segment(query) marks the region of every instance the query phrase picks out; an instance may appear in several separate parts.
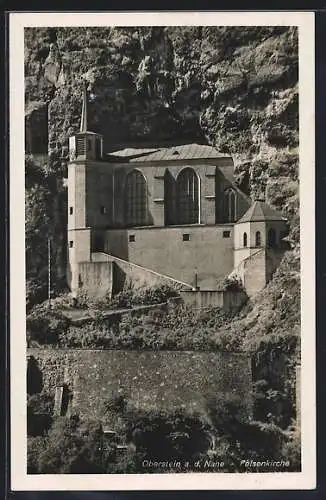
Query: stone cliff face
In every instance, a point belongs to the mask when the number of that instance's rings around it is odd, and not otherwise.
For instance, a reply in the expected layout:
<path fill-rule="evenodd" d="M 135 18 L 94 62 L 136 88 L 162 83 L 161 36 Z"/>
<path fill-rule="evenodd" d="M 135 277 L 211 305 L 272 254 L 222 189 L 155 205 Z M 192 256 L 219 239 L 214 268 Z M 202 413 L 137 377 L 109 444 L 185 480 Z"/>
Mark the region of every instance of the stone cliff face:
<path fill-rule="evenodd" d="M 59 243 L 55 249 L 58 269 L 62 260 L 64 241 L 64 191 L 62 184 L 67 156 L 67 138 L 79 127 L 82 85 L 86 79 L 90 99 L 89 112 L 89 127 L 104 134 L 106 151 L 114 145 L 128 142 L 201 141 L 214 145 L 221 151 L 230 153 L 234 159 L 238 184 L 252 196 L 265 195 L 267 201 L 287 215 L 291 223 L 290 237 L 294 245 L 298 244 L 298 48 L 297 32 L 295 27 L 267 27 L 168 27 L 100 28 L 26 28 L 25 39 L 26 114 L 28 150 L 34 153 L 49 152 L 49 163 L 46 174 L 55 203 L 50 210 L 40 199 L 37 211 L 43 210 L 48 215 Z M 28 196 L 29 229 L 33 234 L 35 194 Z M 38 185 L 28 182 L 27 191 L 37 190 Z M 49 224 L 44 218 L 44 234 L 48 234 Z M 31 170 L 27 167 L 26 174 L 28 180 Z M 31 260 L 31 269 L 37 267 Z"/>

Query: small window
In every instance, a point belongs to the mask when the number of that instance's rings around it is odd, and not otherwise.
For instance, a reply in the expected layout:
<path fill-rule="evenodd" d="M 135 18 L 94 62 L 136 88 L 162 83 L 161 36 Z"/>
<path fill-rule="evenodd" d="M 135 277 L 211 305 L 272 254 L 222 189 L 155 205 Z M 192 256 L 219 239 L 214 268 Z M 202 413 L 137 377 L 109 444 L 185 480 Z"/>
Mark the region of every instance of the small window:
<path fill-rule="evenodd" d="M 186 234 L 188 233 L 184 234 L 183 235 L 183 241 L 189 241 L 190 239 L 190 234 Z"/>
<path fill-rule="evenodd" d="M 230 238 L 230 231 L 223 231 L 223 238 Z"/>
<path fill-rule="evenodd" d="M 71 239 L 69 242 L 69 247 L 72 248 L 73 248 L 73 242 Z"/>
<path fill-rule="evenodd" d="M 288 231 L 286 230 L 284 230 L 280 232 L 280 240 L 282 240 L 288 235 Z"/>
<path fill-rule="evenodd" d="M 130 234 L 129 237 L 129 242 L 135 242 L 135 235 L 134 234 Z"/>
<path fill-rule="evenodd" d="M 100 211 L 102 215 L 106 214 L 106 207 L 102 206 L 100 207 Z"/>
<path fill-rule="evenodd" d="M 271 249 L 272 248 L 276 247 L 276 232 L 272 227 L 268 232 L 268 245 Z"/>
<path fill-rule="evenodd" d="M 71 205 L 69 209 L 69 214 L 72 215 L 73 213 L 73 208 Z"/>
<path fill-rule="evenodd" d="M 257 231 L 255 237 L 255 245 L 256 247 L 260 247 L 261 245 L 261 235 L 260 231 Z"/>
<path fill-rule="evenodd" d="M 247 247 L 247 235 L 246 231 L 243 235 L 243 246 L 246 247 Z"/>
<path fill-rule="evenodd" d="M 77 156 L 80 155 L 84 155 L 86 151 L 86 144 L 85 137 L 83 136 L 81 137 L 77 137 L 76 140 L 77 145 L 76 143 Z"/>

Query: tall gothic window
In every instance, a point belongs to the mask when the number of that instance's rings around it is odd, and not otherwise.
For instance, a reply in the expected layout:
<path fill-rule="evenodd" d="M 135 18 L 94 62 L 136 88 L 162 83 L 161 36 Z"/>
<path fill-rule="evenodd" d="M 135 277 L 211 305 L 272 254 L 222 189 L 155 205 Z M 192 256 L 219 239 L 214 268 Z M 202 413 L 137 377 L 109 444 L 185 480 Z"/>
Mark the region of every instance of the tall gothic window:
<path fill-rule="evenodd" d="M 199 223 L 199 182 L 196 173 L 190 168 L 184 168 L 179 174 L 177 180 L 177 218 L 179 224 L 194 224 Z"/>
<path fill-rule="evenodd" d="M 256 247 L 260 247 L 261 245 L 261 235 L 260 231 L 257 231 L 255 235 L 255 245 Z"/>
<path fill-rule="evenodd" d="M 247 247 L 247 234 L 246 231 L 243 235 L 243 247 Z"/>
<path fill-rule="evenodd" d="M 167 168 L 164 175 L 164 220 L 165 226 L 172 225 L 176 223 L 175 210 L 175 182 L 173 177 Z"/>
<path fill-rule="evenodd" d="M 147 186 L 145 178 L 141 172 L 137 170 L 133 170 L 127 175 L 125 197 L 126 206 L 125 209 L 126 225 L 130 226 L 147 225 L 148 221 L 147 191 Z"/>
<path fill-rule="evenodd" d="M 236 195 L 234 189 L 230 188 L 229 188 L 224 191 L 223 202 L 223 221 L 226 222 L 235 222 L 236 220 Z"/>
<path fill-rule="evenodd" d="M 272 227 L 268 232 L 268 245 L 270 248 L 274 248 L 276 245 L 276 233 L 274 229 Z"/>

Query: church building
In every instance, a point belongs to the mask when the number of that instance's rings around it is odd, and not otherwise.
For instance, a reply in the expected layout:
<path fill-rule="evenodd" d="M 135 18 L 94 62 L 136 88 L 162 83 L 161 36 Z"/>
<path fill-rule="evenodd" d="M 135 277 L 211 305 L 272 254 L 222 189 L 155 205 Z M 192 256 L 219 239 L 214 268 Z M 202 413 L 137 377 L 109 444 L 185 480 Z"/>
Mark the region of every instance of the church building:
<path fill-rule="evenodd" d="M 88 130 L 86 89 L 84 90 L 80 131 L 69 139 L 68 190 L 68 280 L 73 296 L 83 287 L 92 296 L 118 293 L 128 281 L 136 287 L 161 283 L 176 283 L 184 290 L 200 292 L 218 290 L 221 282 L 235 273 L 242 281 L 249 296 L 264 288 L 277 267 L 284 252 L 283 238 L 286 233 L 286 219 L 262 200 L 252 201 L 235 183 L 232 157 L 218 152 L 214 147 L 194 143 L 167 147 L 129 148 L 119 149 L 108 154 L 103 151 L 103 136 Z"/>

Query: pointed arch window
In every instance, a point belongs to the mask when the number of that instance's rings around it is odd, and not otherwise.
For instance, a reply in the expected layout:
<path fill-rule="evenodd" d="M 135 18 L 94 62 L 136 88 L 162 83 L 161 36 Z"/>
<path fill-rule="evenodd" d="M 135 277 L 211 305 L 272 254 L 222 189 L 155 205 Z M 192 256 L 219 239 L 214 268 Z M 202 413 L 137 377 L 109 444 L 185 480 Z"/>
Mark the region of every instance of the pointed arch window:
<path fill-rule="evenodd" d="M 199 223 L 199 181 L 197 176 L 193 169 L 189 168 L 185 168 L 179 173 L 176 184 L 177 198 L 177 206 L 178 224 L 195 224 Z"/>
<path fill-rule="evenodd" d="M 132 170 L 127 176 L 125 194 L 125 207 L 126 225 L 131 226 L 139 226 L 148 224 L 148 212 L 147 189 L 147 185 L 145 177 L 139 170 Z"/>
<path fill-rule="evenodd" d="M 229 222 L 229 223 L 237 221 L 236 220 L 236 194 L 234 189 L 230 188 L 229 188 L 224 191 L 223 200 L 223 218 L 224 222 Z"/>
<path fill-rule="evenodd" d="M 268 247 L 273 248 L 276 246 L 276 233 L 275 229 L 271 228 L 268 232 Z"/>
<path fill-rule="evenodd" d="M 247 239 L 247 234 L 246 231 L 243 235 L 243 246 L 246 247 L 247 247 L 247 242 L 248 244 Z"/>
<path fill-rule="evenodd" d="M 260 231 L 257 231 L 255 235 L 255 245 L 256 247 L 260 247 L 261 245 L 261 235 Z"/>

